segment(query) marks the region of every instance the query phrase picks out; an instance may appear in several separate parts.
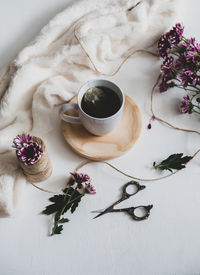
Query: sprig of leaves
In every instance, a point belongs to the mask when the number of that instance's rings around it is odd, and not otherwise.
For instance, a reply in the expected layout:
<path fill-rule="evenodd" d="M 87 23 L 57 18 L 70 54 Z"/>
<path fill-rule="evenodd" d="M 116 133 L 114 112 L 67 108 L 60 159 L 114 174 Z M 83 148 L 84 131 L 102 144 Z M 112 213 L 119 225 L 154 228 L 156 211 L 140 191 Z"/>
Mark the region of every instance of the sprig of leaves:
<path fill-rule="evenodd" d="M 153 163 L 153 167 L 156 169 L 165 170 L 170 170 L 168 171 L 173 172 L 173 169 L 180 170 L 186 167 L 184 166 L 194 157 L 188 156 L 183 156 L 183 153 L 176 153 L 178 154 L 173 154 L 168 157 L 168 158 L 157 164 L 156 163 L 156 162 Z"/>
<path fill-rule="evenodd" d="M 86 194 L 96 194 L 96 191 L 94 187 L 91 183 L 91 178 L 86 174 L 75 172 L 74 173 L 70 173 L 71 177 L 68 182 L 68 187 L 64 189 L 62 194 L 56 195 L 52 196 L 54 197 L 49 198 L 49 201 L 53 203 L 49 205 L 42 212 L 42 214 L 49 215 L 54 214 L 54 224 L 52 230 L 51 236 L 55 235 L 56 234 L 61 234 L 61 233 L 63 229 L 63 224 L 69 222 L 69 219 L 65 218 L 64 215 L 68 210 L 70 210 L 72 214 L 77 208 L 80 202 L 82 197 Z"/>
<path fill-rule="evenodd" d="M 68 187 L 63 190 L 63 194 L 55 195 L 53 197 L 49 198 L 49 201 L 53 202 L 53 204 L 48 205 L 42 213 L 48 215 L 55 214 L 54 217 L 54 224 L 52 230 L 51 236 L 55 235 L 56 234 L 61 234 L 61 233 L 63 229 L 63 224 L 69 222 L 69 219 L 65 218 L 64 219 L 64 214 L 70 209 L 72 214 L 77 208 L 81 199 L 84 195 L 86 193 L 81 194 L 77 189 L 71 186 L 69 187 Z"/>

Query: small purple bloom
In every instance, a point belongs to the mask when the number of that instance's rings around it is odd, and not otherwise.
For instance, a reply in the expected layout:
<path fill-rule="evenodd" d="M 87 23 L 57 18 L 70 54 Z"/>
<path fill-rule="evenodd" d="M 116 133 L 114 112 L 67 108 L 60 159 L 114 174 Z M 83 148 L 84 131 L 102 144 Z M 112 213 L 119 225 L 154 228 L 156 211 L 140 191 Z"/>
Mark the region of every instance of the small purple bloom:
<path fill-rule="evenodd" d="M 176 84 L 164 75 L 162 78 L 162 80 L 159 86 L 159 90 L 161 94 L 162 93 L 166 91 L 170 88 L 174 87 Z"/>
<path fill-rule="evenodd" d="M 37 142 L 31 141 L 33 142 L 25 143 L 23 147 L 22 147 L 16 151 L 18 157 L 25 165 L 29 165 L 34 164 L 40 159 L 43 152 L 43 151 L 40 145 L 39 146 Z"/>
<path fill-rule="evenodd" d="M 96 194 L 96 190 L 95 189 L 90 182 L 86 183 L 85 184 L 85 189 L 86 193 L 92 194 Z"/>
<path fill-rule="evenodd" d="M 177 23 L 175 26 L 176 31 L 180 38 L 181 36 L 182 38 L 184 27 L 179 23 Z"/>
<path fill-rule="evenodd" d="M 176 70 L 180 70 L 186 66 L 187 62 L 186 57 L 184 55 L 180 55 L 177 59 L 175 63 L 175 68 Z"/>
<path fill-rule="evenodd" d="M 150 122 L 147 126 L 147 128 L 149 131 L 152 127 Z"/>
<path fill-rule="evenodd" d="M 176 27 L 174 27 L 167 33 L 166 34 L 167 39 L 169 40 L 171 45 L 174 46 L 179 45 L 177 44 L 181 41 L 182 33 L 183 35 L 183 30 L 184 28 L 180 25 L 182 24 L 178 23 L 174 26 Z"/>
<path fill-rule="evenodd" d="M 196 43 L 196 48 L 199 53 L 200 51 L 200 44 L 198 43 Z"/>
<path fill-rule="evenodd" d="M 167 88 L 164 81 L 162 81 L 159 86 L 159 89 L 160 93 L 166 92 L 167 90 Z"/>
<path fill-rule="evenodd" d="M 159 40 L 158 43 L 158 48 L 160 56 L 164 58 L 165 57 L 168 55 L 168 51 L 171 47 L 171 46 L 168 40 L 165 35 L 162 35 Z"/>
<path fill-rule="evenodd" d="M 195 50 L 189 50 L 188 52 L 188 56 L 192 58 L 193 58 L 196 52 Z"/>
<path fill-rule="evenodd" d="M 73 172 L 75 173 L 70 173 L 72 176 L 73 180 L 79 184 L 90 181 L 92 179 L 86 174 L 81 173 Z"/>
<path fill-rule="evenodd" d="M 171 56 L 167 56 L 169 57 L 166 57 L 163 63 L 164 66 L 168 68 L 172 66 L 174 61 L 174 58 Z"/>
<path fill-rule="evenodd" d="M 181 40 L 183 32 L 183 28 L 180 23 L 177 23 L 172 29 L 165 34 L 163 34 L 160 38 L 158 42 L 158 50 L 161 57 L 167 57 L 170 49 L 172 49 L 177 45 L 178 45 Z"/>
<path fill-rule="evenodd" d="M 21 135 L 17 135 L 16 139 L 15 137 L 13 141 L 13 146 L 11 147 L 18 149 L 22 148 L 24 145 L 25 144 L 27 144 L 32 141 L 32 139 L 30 135 L 28 134 L 24 134 L 24 133 Z"/>
<path fill-rule="evenodd" d="M 154 115 L 153 115 L 150 120 L 148 126 L 147 124 L 147 128 L 149 131 L 152 127 L 151 122 L 155 120 L 156 119 Z"/>
<path fill-rule="evenodd" d="M 190 45 L 191 46 L 195 46 L 196 41 L 195 38 L 190 38 L 188 41 Z"/>
<path fill-rule="evenodd" d="M 173 67 L 174 58 L 171 56 L 167 56 L 164 60 L 162 65 L 161 66 L 161 72 L 164 72 L 162 73 L 166 76 L 165 77 L 169 79 L 171 76 L 172 78 L 173 72 L 175 75 Z"/>
<path fill-rule="evenodd" d="M 188 70 L 184 72 L 179 75 L 182 82 L 184 88 L 185 88 L 189 85 L 187 84 L 191 84 L 194 82 L 192 81 L 197 81 L 197 79 L 195 75 L 194 75 L 192 71 Z"/>
<path fill-rule="evenodd" d="M 193 106 L 188 95 L 186 96 L 185 97 L 184 95 L 183 100 L 180 106 L 180 109 L 182 113 L 187 113 L 191 114 L 192 112 Z"/>

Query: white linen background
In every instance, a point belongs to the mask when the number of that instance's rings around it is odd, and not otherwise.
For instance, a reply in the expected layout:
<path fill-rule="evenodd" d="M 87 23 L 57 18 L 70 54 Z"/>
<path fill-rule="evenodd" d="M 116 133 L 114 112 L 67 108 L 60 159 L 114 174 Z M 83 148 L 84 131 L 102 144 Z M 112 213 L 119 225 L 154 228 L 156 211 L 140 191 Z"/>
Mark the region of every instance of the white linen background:
<path fill-rule="evenodd" d="M 26 196 L 27 200 L 19 216 L 0 220 L 1 264 L 0 274 L 69 274 L 135 274 L 198 274 L 200 269 L 199 260 L 199 232 L 200 228 L 198 210 L 200 206 L 199 199 L 199 158 L 197 158 L 181 173 L 165 181 L 149 184 L 145 190 L 128 204 L 151 203 L 155 204 L 150 217 L 147 221 L 140 223 L 133 222 L 128 217 L 121 215 L 109 215 L 94 222 L 90 211 L 108 205 L 118 197 L 120 187 L 127 180 L 101 165 L 94 164 L 83 169 L 92 176 L 97 190 L 97 195 L 84 200 L 80 208 L 71 218 L 71 223 L 65 227 L 63 234 L 54 238 L 47 238 L 48 219 L 42 216 L 37 215 L 47 203 L 48 194 L 43 193 L 28 185 L 26 189 Z M 153 160 L 161 159 L 171 153 L 183 151 L 188 154 L 195 151 L 199 145 L 199 137 L 174 131 L 154 122 L 152 131 L 146 131 L 146 127 L 149 117 L 149 91 L 155 81 L 159 67 L 159 62 L 155 62 L 154 58 L 138 55 L 127 62 L 116 76 L 111 78 L 136 101 L 142 112 L 144 125 L 142 135 L 134 147 L 126 155 L 112 161 L 112 163 L 133 174 L 146 177 L 159 175 L 150 169 Z M 60 123 L 55 111 L 55 127 L 47 136 L 46 141 L 55 168 L 52 177 L 48 182 L 41 184 L 42 187 L 57 189 L 61 188 L 66 180 L 66 175 L 83 159 L 76 155 L 66 144 L 60 132 Z M 186 27 L 186 34 L 198 37 L 199 33 L 197 22 L 198 14 L 198 1 L 182 1 L 182 5 L 188 12 L 186 17 L 181 20 Z M 16 43 L 22 47 L 27 41 L 27 37 L 32 37 L 37 33 L 33 26 L 35 34 L 32 29 L 26 32 L 26 36 Z M 171 116 L 171 111 L 175 112 L 175 102 L 171 104 L 164 104 L 165 110 L 164 117 Z M 7 44 L 12 49 L 11 53 L 4 50 L 0 65 L 7 60 L 9 55 L 16 51 L 16 46 Z M 36 11 L 43 1 L 35 0 L 32 9 L 26 6 L 30 16 Z M 178 116 L 183 124 L 188 127 L 188 121 L 195 127 L 195 123 L 189 119 L 185 122 L 186 116 Z M 165 101 L 175 97 L 175 93 L 170 92 L 164 95 Z M 48 13 L 53 4 L 49 0 Z M 24 8 L 19 5 L 19 13 Z M 12 18 L 18 23 L 17 16 Z M 162 103 L 162 96 L 159 102 Z M 44 7 L 44 17 L 46 12 Z M 10 26 L 10 22 L 5 26 Z M 12 36 L 12 31 L 8 31 Z M 0 46 L 1 51 L 3 43 Z"/>
<path fill-rule="evenodd" d="M 82 44 L 99 70 L 104 73 L 112 73 L 131 50 L 149 47 L 157 40 L 160 34 L 170 26 L 175 18 L 176 5 L 179 0 L 166 0 L 162 2 L 155 0 L 148 1 L 126 0 L 104 0 L 100 1 L 86 0 L 75 4 L 59 14 L 46 25 L 36 39 L 21 51 L 2 75 L 0 90 L 1 101 L 0 106 L 0 148 L 1 156 L 0 169 L 1 174 L 0 179 L 0 209 L 3 214 L 11 214 L 13 210 L 12 201 L 18 201 L 18 193 L 23 191 L 24 179 L 19 170 L 13 151 L 9 151 L 12 144 L 13 137 L 22 132 L 27 132 L 44 138 L 58 123 L 58 119 L 54 112 L 55 106 L 70 99 L 76 93 L 81 84 L 88 80 L 100 76 L 95 71 L 88 57 L 80 46 L 74 34 L 74 29 Z M 14 193 L 12 199 L 12 188 Z"/>

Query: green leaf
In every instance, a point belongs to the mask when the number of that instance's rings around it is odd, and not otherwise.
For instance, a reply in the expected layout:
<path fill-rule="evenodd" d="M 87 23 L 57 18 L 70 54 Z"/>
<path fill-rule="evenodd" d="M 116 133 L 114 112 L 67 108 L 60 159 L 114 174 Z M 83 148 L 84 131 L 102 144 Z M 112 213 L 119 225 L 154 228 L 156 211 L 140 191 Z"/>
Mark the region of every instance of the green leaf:
<path fill-rule="evenodd" d="M 54 204 L 48 205 L 42 213 L 43 214 L 49 215 L 54 213 L 58 211 L 61 211 L 62 209 L 63 208 L 65 195 L 56 195 L 48 199 L 52 202 L 54 202 Z"/>
<path fill-rule="evenodd" d="M 54 217 L 54 222 L 56 223 L 60 220 L 61 212 L 59 211 L 57 211 Z"/>
<path fill-rule="evenodd" d="M 70 195 L 73 193 L 74 189 L 73 187 L 68 187 L 63 190 L 63 191 L 66 195 L 66 192 L 69 196 Z"/>
<path fill-rule="evenodd" d="M 165 170 L 170 170 L 168 171 L 173 172 L 173 170 L 180 170 L 186 167 L 184 166 L 193 158 L 190 156 L 184 156 L 183 158 L 183 153 L 176 153 L 178 154 L 173 154 L 168 157 L 168 158 L 157 164 L 156 163 L 156 162 L 153 163 L 153 167 L 156 169 Z"/>
<path fill-rule="evenodd" d="M 54 195 L 53 197 L 49 198 L 49 201 L 53 202 L 53 204 L 47 206 L 43 212 L 42 210 L 42 214 L 44 214 L 49 215 L 58 212 L 56 211 L 61 211 L 66 203 L 69 199 L 74 190 L 72 187 L 67 187 L 69 188 L 66 188 L 62 191 L 66 194 Z M 65 208 L 65 212 L 70 209 L 71 205 L 69 205 Z"/>
<path fill-rule="evenodd" d="M 59 220 L 58 223 L 64 223 L 69 222 L 69 219 L 65 218 L 63 218 Z"/>
<path fill-rule="evenodd" d="M 79 198 L 81 195 L 79 191 L 78 193 L 78 191 L 73 189 L 74 188 L 70 188 L 69 192 L 67 192 L 71 194 L 70 195 L 67 205 L 66 204 L 63 212 L 63 214 L 67 212 L 70 208 L 71 209 L 71 213 L 73 213 L 77 207 L 79 202 L 80 202 L 81 199 L 81 197 L 80 200 L 79 200 L 75 198 Z"/>
<path fill-rule="evenodd" d="M 42 213 L 43 214 L 49 215 L 55 213 L 54 219 L 54 223 L 51 236 L 52 235 L 57 234 L 61 234 L 61 233 L 63 229 L 63 225 L 59 225 L 59 224 L 63 224 L 70 221 L 66 218 L 61 218 L 70 208 L 72 214 L 76 209 L 77 208 L 82 196 L 77 190 L 70 186 L 70 187 L 65 188 L 63 191 L 64 194 L 55 195 L 49 199 L 53 204 L 48 205 Z"/>
<path fill-rule="evenodd" d="M 78 207 L 79 203 L 81 200 L 82 196 L 80 196 L 80 192 L 79 194 L 80 198 L 79 196 L 73 203 L 71 207 L 71 213 L 73 213 L 76 209 Z"/>
<path fill-rule="evenodd" d="M 63 225 L 59 225 L 61 226 L 57 226 L 54 231 L 53 231 L 51 235 L 60 234 L 61 234 L 61 233 L 63 229 Z"/>
<path fill-rule="evenodd" d="M 55 213 L 58 209 L 56 205 L 54 204 L 47 206 L 45 210 L 42 211 L 42 215 L 43 214 L 49 215 Z"/>
<path fill-rule="evenodd" d="M 65 195 L 56 195 L 54 196 L 50 198 L 49 197 L 49 201 L 54 202 L 56 203 L 62 199 L 63 199 L 63 196 Z"/>

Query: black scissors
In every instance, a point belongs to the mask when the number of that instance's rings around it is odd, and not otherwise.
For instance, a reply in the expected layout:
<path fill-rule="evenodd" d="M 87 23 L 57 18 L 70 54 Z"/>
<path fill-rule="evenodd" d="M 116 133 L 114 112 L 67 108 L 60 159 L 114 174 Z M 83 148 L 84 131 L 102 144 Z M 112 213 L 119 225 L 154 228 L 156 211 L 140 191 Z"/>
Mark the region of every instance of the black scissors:
<path fill-rule="evenodd" d="M 92 211 L 92 213 L 99 213 L 98 215 L 94 217 L 94 219 L 103 215 L 107 213 L 116 212 L 125 212 L 129 214 L 134 220 L 139 221 L 144 220 L 148 218 L 150 214 L 150 210 L 152 209 L 153 205 L 141 206 L 124 208 L 118 209 L 114 209 L 114 206 L 118 205 L 118 204 L 134 195 L 145 188 L 145 186 L 144 185 L 140 185 L 138 182 L 134 181 L 131 181 L 129 182 L 123 186 L 122 191 L 122 196 L 120 199 L 104 210 L 102 212 L 101 210 L 97 211 Z M 134 187 L 134 191 L 131 194 L 127 192 L 127 188 L 128 186 L 132 186 Z M 136 212 L 136 209 L 140 209 L 142 211 L 142 215 L 138 216 L 135 212 Z"/>

